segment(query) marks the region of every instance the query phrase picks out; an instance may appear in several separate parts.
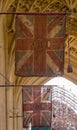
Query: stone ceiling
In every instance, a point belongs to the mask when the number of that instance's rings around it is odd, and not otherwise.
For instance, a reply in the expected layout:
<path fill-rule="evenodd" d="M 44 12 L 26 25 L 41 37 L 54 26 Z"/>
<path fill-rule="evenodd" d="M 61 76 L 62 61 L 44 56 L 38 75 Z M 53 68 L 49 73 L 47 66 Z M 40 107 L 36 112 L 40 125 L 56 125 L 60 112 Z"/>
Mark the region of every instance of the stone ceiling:
<path fill-rule="evenodd" d="M 77 84 L 77 0 L 9 0 L 1 0 L 0 3 L 0 11 L 1 13 L 5 13 L 4 16 L 6 20 L 7 18 L 7 22 L 5 23 L 7 31 L 7 33 L 6 35 L 4 31 L 4 35 L 6 36 L 7 41 L 5 46 L 8 48 L 8 59 L 9 59 L 8 70 L 7 68 L 6 71 L 7 73 L 9 69 L 9 74 L 11 76 L 9 77 L 8 75 L 9 80 L 14 83 L 17 84 L 42 84 L 52 78 L 42 77 L 43 78 L 35 77 L 28 77 L 24 78 L 15 76 L 14 73 L 14 68 L 15 60 L 14 62 L 15 47 L 15 43 L 14 39 L 15 35 L 15 14 L 11 14 L 13 12 L 54 12 L 58 13 L 62 12 L 66 12 L 66 33 L 65 48 L 64 69 L 64 77 L 71 80 L 72 81 Z M 71 73 L 67 73 L 67 69 L 69 57 L 68 50 L 68 41 L 69 39 L 70 56 L 70 62 L 72 66 L 73 70 L 73 72 Z M 10 14 L 6 14 L 6 12 L 10 13 Z M 2 18 L 2 15 L 1 16 Z"/>

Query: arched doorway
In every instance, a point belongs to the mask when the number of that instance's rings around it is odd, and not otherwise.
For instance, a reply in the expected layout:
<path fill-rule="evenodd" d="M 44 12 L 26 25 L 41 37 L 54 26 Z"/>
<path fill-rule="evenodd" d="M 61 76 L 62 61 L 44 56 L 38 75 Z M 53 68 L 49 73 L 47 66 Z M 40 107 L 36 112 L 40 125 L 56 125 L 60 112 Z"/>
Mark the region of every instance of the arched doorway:
<path fill-rule="evenodd" d="M 55 78 L 54 78 L 47 82 L 45 85 L 52 85 L 52 128 L 58 130 L 76 130 L 77 128 L 76 129 L 77 125 L 77 85 L 76 85 L 70 81 L 62 77 L 57 77 Z"/>

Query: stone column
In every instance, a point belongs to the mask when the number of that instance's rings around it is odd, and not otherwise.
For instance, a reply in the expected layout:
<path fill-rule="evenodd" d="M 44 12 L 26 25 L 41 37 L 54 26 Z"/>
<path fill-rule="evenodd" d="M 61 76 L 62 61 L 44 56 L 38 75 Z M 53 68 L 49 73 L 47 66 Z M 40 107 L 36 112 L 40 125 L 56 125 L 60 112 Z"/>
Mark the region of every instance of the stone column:
<path fill-rule="evenodd" d="M 0 85 L 0 130 L 6 130 L 6 106 L 5 93 L 5 87 L 1 87 Z"/>
<path fill-rule="evenodd" d="M 5 85 L 5 59 L 4 46 L 4 42 L 3 29 L 3 19 L 1 14 L 0 19 L 0 130 L 6 130 L 6 94 L 5 87 L 1 86 L 4 85 Z"/>
<path fill-rule="evenodd" d="M 18 130 L 23 130 L 23 120 L 22 107 L 22 88 L 20 86 L 16 94 L 15 95 L 14 105 L 15 109 L 15 114 L 16 118 L 14 118 L 14 119 L 15 127 L 14 125 L 15 128 L 13 129 Z"/>
<path fill-rule="evenodd" d="M 13 115 L 14 117 L 13 107 L 14 109 L 13 102 L 13 87 L 9 86 L 11 87 L 7 87 L 7 91 L 6 89 L 7 93 L 7 130 L 14 130 L 14 120 Z"/>
<path fill-rule="evenodd" d="M 22 106 L 22 89 L 20 89 L 18 102 L 18 106 L 19 110 L 18 115 L 22 116 L 20 118 L 19 117 L 17 121 L 18 123 L 17 122 L 18 130 L 23 130 L 23 119 Z"/>

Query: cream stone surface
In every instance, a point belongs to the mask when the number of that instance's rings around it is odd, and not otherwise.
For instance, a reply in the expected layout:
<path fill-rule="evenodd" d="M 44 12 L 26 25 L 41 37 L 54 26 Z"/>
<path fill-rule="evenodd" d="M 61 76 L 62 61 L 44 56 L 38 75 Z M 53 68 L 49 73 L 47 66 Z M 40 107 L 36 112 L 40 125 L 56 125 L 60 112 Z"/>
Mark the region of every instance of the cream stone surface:
<path fill-rule="evenodd" d="M 6 130 L 6 124 L 7 126 L 6 119 L 6 96 L 5 87 L 0 87 L 0 130 Z"/>
<path fill-rule="evenodd" d="M 51 79 L 51 77 L 20 77 L 15 75 L 15 22 L 16 14 L 12 14 L 11 12 L 38 12 L 36 11 L 41 12 L 67 12 L 67 9 L 69 13 L 67 13 L 67 23 L 66 30 L 67 38 L 65 35 L 65 43 L 64 62 L 64 73 L 63 77 L 64 77 L 70 80 L 76 84 L 77 84 L 77 0 L 45 0 L 45 2 L 40 0 L 15 0 L 0 0 L 0 45 L 0 130 L 27 130 L 23 128 L 22 106 L 22 87 L 19 86 L 22 85 L 37 85 L 46 83 L 47 81 Z M 67 73 L 68 59 L 69 61 L 68 54 L 68 39 L 70 39 L 70 60 L 73 70 L 73 72 L 71 73 Z M 69 24 L 68 20 L 69 20 L 71 25 L 69 28 Z M 9 15 L 5 13 L 10 12 L 10 14 Z M 17 87 L 16 85 L 17 83 Z"/>
<path fill-rule="evenodd" d="M 7 126 L 6 119 L 6 90 L 5 86 L 3 87 L 1 86 L 5 84 L 5 63 L 4 50 L 4 43 L 3 30 L 3 19 L 0 18 L 0 130 L 6 130 L 6 124 Z"/>

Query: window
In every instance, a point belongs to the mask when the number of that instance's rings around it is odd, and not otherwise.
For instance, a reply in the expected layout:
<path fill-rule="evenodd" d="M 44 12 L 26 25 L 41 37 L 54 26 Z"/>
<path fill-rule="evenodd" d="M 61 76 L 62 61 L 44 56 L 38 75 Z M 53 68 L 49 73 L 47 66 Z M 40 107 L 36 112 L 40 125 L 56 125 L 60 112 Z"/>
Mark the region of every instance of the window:
<path fill-rule="evenodd" d="M 52 85 L 52 128 L 58 127 L 60 126 L 64 127 L 68 127 L 68 128 L 76 125 L 77 123 L 77 85 L 76 85 L 70 81 L 62 77 L 56 77 L 52 79 L 45 84 L 46 85 Z"/>

